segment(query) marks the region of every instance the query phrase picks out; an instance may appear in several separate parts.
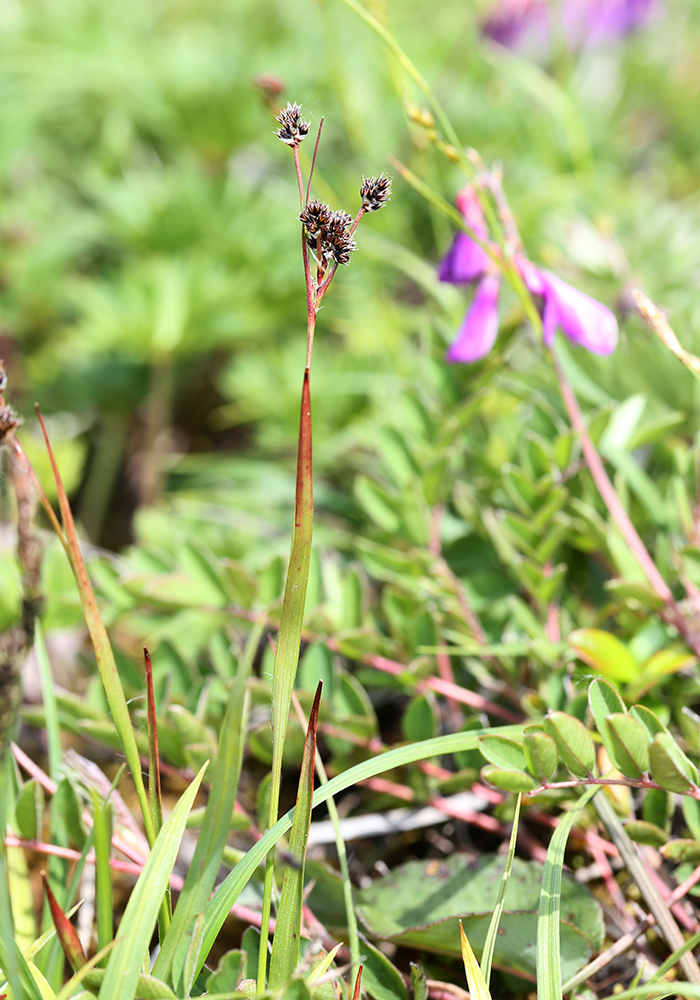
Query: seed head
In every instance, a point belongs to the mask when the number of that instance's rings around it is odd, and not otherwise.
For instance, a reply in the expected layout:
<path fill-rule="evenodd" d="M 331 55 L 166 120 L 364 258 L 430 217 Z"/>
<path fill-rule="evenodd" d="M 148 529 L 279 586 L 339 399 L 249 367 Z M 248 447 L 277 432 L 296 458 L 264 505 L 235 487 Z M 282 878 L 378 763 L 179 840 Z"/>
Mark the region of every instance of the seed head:
<path fill-rule="evenodd" d="M 374 212 L 380 209 L 388 200 L 391 193 L 391 179 L 385 172 L 379 177 L 363 178 L 360 193 L 362 201 L 362 207 L 365 212 Z"/>
<path fill-rule="evenodd" d="M 310 126 L 302 119 L 300 106 L 295 103 L 291 105 L 288 101 L 286 109 L 282 109 L 276 119 L 280 123 L 281 127 L 276 133 L 277 137 L 283 142 L 291 146 L 298 146 L 308 133 Z"/>
<path fill-rule="evenodd" d="M 17 414 L 11 406 L 0 407 L 0 445 L 10 438 L 13 433 L 18 429 L 22 422 L 21 418 Z"/>
<path fill-rule="evenodd" d="M 348 230 L 353 218 L 342 210 L 331 211 L 328 205 L 317 201 L 309 203 L 300 215 L 311 249 L 317 251 L 320 238 L 322 256 L 327 259 L 334 259 L 337 264 L 348 264 L 351 254 L 357 247 Z"/>

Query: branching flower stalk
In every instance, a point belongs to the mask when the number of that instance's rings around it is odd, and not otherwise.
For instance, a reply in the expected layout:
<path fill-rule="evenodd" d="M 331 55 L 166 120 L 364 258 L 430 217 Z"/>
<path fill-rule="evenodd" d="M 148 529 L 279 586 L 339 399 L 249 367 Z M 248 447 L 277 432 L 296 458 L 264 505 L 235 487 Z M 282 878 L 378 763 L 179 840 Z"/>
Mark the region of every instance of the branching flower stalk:
<path fill-rule="evenodd" d="M 272 769 L 268 826 L 272 827 L 278 819 L 283 750 L 299 656 L 313 532 L 312 435 L 310 400 L 310 375 L 317 312 L 340 265 L 347 265 L 356 246 L 353 236 L 360 220 L 365 213 L 376 211 L 388 200 L 391 189 L 390 178 L 385 174 L 377 178 L 363 178 L 360 191 L 361 205 L 354 219 L 343 211 L 332 211 L 328 205 L 311 199 L 311 184 L 320 141 L 323 119 L 319 125 L 308 181 L 305 187 L 298 148 L 309 132 L 310 125 L 303 120 L 300 105 L 288 103 L 278 116 L 277 137 L 292 149 L 299 193 L 302 229 L 302 255 L 306 289 L 307 319 L 307 347 L 303 380 L 296 478 L 295 507 L 290 559 L 285 586 L 273 669 L 271 719 L 272 729 Z M 258 992 L 264 992 L 267 972 L 267 951 L 274 870 L 274 857 L 271 851 L 266 862 L 258 972 Z"/>

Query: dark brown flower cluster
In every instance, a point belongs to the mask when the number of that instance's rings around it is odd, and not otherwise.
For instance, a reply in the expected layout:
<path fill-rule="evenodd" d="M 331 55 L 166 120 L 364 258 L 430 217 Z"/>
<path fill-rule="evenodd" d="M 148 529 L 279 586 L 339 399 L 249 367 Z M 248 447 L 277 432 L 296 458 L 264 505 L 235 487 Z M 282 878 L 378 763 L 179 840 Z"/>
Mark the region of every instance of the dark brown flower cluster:
<path fill-rule="evenodd" d="M 362 207 L 365 212 L 374 212 L 380 209 L 389 199 L 391 192 L 391 179 L 385 172 L 379 177 L 363 178 L 362 184 L 360 190 L 360 194 L 362 201 Z"/>
<path fill-rule="evenodd" d="M 310 125 L 302 119 L 300 106 L 295 103 L 291 105 L 288 101 L 286 109 L 281 110 L 276 119 L 280 124 L 280 128 L 276 133 L 277 137 L 283 142 L 291 146 L 298 146 L 303 140 L 309 132 Z"/>
<path fill-rule="evenodd" d="M 351 216 L 341 210 L 333 212 L 324 202 L 311 201 L 299 216 L 307 235 L 310 248 L 328 261 L 332 259 L 338 264 L 348 264 L 352 253 L 357 247 L 349 231 L 352 220 Z"/>

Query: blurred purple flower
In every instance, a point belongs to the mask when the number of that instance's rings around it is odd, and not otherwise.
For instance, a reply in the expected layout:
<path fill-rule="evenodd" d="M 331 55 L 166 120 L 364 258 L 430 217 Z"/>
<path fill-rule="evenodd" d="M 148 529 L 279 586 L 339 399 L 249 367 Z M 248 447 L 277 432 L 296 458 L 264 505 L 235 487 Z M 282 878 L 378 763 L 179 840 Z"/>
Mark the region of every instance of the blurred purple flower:
<path fill-rule="evenodd" d="M 455 236 L 451 246 L 438 268 L 438 277 L 440 281 L 458 284 L 474 281 L 485 272 L 488 259 L 486 252 L 466 233 L 460 229 Z M 480 201 L 473 186 L 469 185 L 457 194 L 456 204 L 464 219 L 467 226 L 480 238 L 487 241 L 487 230 Z"/>
<path fill-rule="evenodd" d="M 618 326 L 614 315 L 607 307 L 548 272 L 538 268 L 520 254 L 515 254 L 513 262 L 530 292 L 541 307 L 544 345 L 551 346 L 558 327 L 574 343 L 594 353 L 605 355 L 613 352 L 617 342 Z M 438 267 L 439 280 L 456 284 L 478 283 L 472 303 L 458 332 L 446 355 L 448 362 L 473 363 L 485 357 L 494 345 L 498 331 L 498 305 L 500 276 L 485 251 L 463 231 L 456 235 L 450 248 Z M 482 239 L 488 237 L 479 199 L 471 184 L 458 195 L 457 204 L 471 230 Z"/>
<path fill-rule="evenodd" d="M 485 275 L 477 287 L 472 304 L 454 340 L 446 354 L 446 360 L 453 363 L 472 363 L 480 360 L 488 354 L 494 345 L 498 331 L 498 312 L 499 278 L 494 275 Z"/>
<path fill-rule="evenodd" d="M 588 45 L 596 45 L 622 37 L 645 24 L 660 8 L 662 0 L 561 0 L 556 5 L 549 0 L 497 0 L 491 12 L 482 24 L 482 34 L 509 48 L 530 47 L 540 51 L 546 48 L 553 30 L 559 26 L 570 49 L 578 49 Z"/>

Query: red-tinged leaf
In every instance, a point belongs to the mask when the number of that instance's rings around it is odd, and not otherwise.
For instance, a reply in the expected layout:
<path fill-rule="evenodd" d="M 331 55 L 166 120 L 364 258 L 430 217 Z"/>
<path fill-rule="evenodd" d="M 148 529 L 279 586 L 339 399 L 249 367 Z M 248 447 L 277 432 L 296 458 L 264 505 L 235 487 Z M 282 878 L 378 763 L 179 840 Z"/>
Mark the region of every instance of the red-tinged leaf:
<path fill-rule="evenodd" d="M 358 971 L 355 983 L 353 996 L 353 1000 L 360 1000 L 361 981 L 362 977 L 363 965 L 360 965 Z"/>
<path fill-rule="evenodd" d="M 148 786 L 150 810 L 156 834 L 160 831 L 162 824 L 162 800 L 160 776 L 160 765 L 157 728 L 156 708 L 154 694 L 151 658 L 148 649 L 144 646 L 147 698 L 147 720 L 149 755 L 149 782 Z"/>
<path fill-rule="evenodd" d="M 77 933 L 75 929 L 55 898 L 50 888 L 46 874 L 42 872 L 42 878 L 49 906 L 56 931 L 58 937 L 65 955 L 74 971 L 78 970 L 86 964 L 87 960 Z"/>
<path fill-rule="evenodd" d="M 269 985 L 271 992 L 280 989 L 292 978 L 299 956 L 306 849 L 312 806 L 318 713 L 323 682 L 319 682 L 310 715 L 302 761 L 297 799 L 289 842 L 289 848 L 278 910 L 270 964 Z"/>
<path fill-rule="evenodd" d="M 77 584 L 84 616 L 94 648 L 100 676 L 113 720 L 119 735 L 123 751 L 131 772 L 142 813 L 149 844 L 154 844 L 155 835 L 146 791 L 141 772 L 141 764 L 127 705 L 110 642 L 100 614 L 81 551 L 76 527 L 40 410 L 37 405 L 37 413 L 55 480 L 69 557 Z"/>

